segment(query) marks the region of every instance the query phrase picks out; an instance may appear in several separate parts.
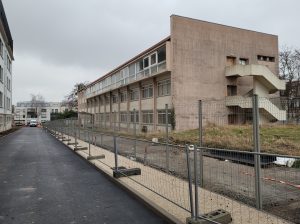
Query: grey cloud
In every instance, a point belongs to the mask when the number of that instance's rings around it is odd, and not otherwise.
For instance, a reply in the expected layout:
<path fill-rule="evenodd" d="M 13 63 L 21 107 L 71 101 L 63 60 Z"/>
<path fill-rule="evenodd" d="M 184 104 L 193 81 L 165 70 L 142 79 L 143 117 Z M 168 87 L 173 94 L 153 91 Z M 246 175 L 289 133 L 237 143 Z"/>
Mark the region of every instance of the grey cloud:
<path fill-rule="evenodd" d="M 49 90 L 49 96 L 59 94 L 63 98 L 63 92 L 58 90 L 71 83 L 72 85 L 79 79 L 91 81 L 144 50 L 168 35 L 170 27 L 169 18 L 170 14 L 177 14 L 185 16 L 279 35 L 280 44 L 285 44 L 300 47 L 298 26 L 300 2 L 296 0 L 277 1 L 271 0 L 256 0 L 250 1 L 230 0 L 226 1 L 214 0 L 207 1 L 201 0 L 156 0 L 151 1 L 141 0 L 84 0 L 2 0 L 14 40 L 15 61 L 14 65 L 14 83 L 18 88 L 18 82 L 22 82 L 24 76 L 37 77 L 28 85 L 39 86 L 41 71 L 44 83 L 50 83 L 62 76 L 69 76 L 71 69 L 76 73 L 85 73 L 64 81 L 68 84 L 57 84 L 57 90 L 44 85 L 44 89 Z M 42 61 L 40 71 L 31 70 L 23 64 L 25 59 L 30 59 L 32 68 L 36 66 L 37 61 Z M 23 97 L 16 93 L 15 101 Z"/>

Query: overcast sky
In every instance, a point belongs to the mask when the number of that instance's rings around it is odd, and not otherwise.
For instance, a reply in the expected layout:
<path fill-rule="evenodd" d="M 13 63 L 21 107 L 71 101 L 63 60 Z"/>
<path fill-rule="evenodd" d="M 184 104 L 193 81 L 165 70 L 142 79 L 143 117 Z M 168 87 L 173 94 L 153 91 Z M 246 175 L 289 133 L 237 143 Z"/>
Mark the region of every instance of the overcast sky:
<path fill-rule="evenodd" d="M 142 0 L 18 0 L 2 0 L 14 42 L 13 83 L 13 103 L 25 100 L 30 100 L 30 94 L 42 94 L 47 101 L 61 101 L 71 90 L 75 83 L 86 81 L 92 81 L 169 35 L 169 23 L 170 15 L 174 14 L 264 32 L 278 35 L 280 45 L 286 45 L 300 48 L 300 31 L 299 27 L 300 15 L 300 0 L 208 0 L 154 0 L 150 1 Z"/>

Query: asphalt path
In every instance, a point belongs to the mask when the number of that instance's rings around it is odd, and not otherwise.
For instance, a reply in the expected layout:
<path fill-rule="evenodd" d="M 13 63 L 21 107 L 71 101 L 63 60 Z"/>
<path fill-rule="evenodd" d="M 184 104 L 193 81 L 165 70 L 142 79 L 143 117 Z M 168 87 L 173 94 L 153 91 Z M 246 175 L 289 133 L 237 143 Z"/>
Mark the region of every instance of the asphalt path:
<path fill-rule="evenodd" d="M 118 223 L 123 224 L 128 223 L 132 224 L 137 223 L 165 223 L 163 219 L 154 213 L 122 189 L 116 185 L 78 156 L 77 156 L 61 143 L 41 129 L 25 127 L 7 136 L 0 138 L 0 224 L 30 224 L 34 223 L 49 224 L 86 224 L 96 223 L 111 224 Z"/>

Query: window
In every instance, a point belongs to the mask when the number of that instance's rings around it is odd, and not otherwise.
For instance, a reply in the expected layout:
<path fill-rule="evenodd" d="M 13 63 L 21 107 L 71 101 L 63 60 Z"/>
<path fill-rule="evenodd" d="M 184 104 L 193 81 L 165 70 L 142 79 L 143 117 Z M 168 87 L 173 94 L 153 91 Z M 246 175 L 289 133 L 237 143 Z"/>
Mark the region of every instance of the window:
<path fill-rule="evenodd" d="M 120 122 L 123 123 L 127 123 L 127 114 L 128 116 L 127 112 L 120 112 Z"/>
<path fill-rule="evenodd" d="M 55 113 L 58 113 L 58 109 L 55 109 Z"/>
<path fill-rule="evenodd" d="M 144 60 L 144 65 L 143 63 L 144 66 L 142 67 L 147 68 L 149 67 L 149 57 L 145 57 L 147 58 L 144 58 L 143 62 Z"/>
<path fill-rule="evenodd" d="M 110 115 L 111 114 L 107 113 L 105 115 L 105 121 L 108 122 L 110 121 Z"/>
<path fill-rule="evenodd" d="M 10 92 L 10 88 L 11 84 L 9 83 L 11 83 L 9 78 L 7 76 L 7 88 Z"/>
<path fill-rule="evenodd" d="M 127 100 L 127 92 L 121 92 L 120 95 L 120 101 L 122 102 L 126 102 Z"/>
<path fill-rule="evenodd" d="M 236 64 L 235 61 L 236 61 L 236 57 L 232 56 L 227 56 L 226 61 L 226 66 L 231 66 Z"/>
<path fill-rule="evenodd" d="M 258 55 L 257 57 L 258 61 L 264 61 L 271 62 L 275 62 L 275 57 L 268 56 Z"/>
<path fill-rule="evenodd" d="M 130 97 L 131 101 L 134 101 L 139 99 L 139 90 L 137 87 L 136 89 L 132 89 L 130 92 Z"/>
<path fill-rule="evenodd" d="M 110 101 L 108 96 L 105 96 L 105 103 L 108 104 L 109 104 L 109 100 Z"/>
<path fill-rule="evenodd" d="M 157 63 L 157 56 L 156 52 L 150 56 L 150 61 L 151 59 L 150 63 L 151 61 L 151 65 L 153 65 Z"/>
<path fill-rule="evenodd" d="M 129 67 L 129 76 L 135 76 L 135 64 L 131 64 Z"/>
<path fill-rule="evenodd" d="M 240 66 L 241 65 L 245 65 L 249 64 L 248 61 L 248 59 L 244 58 L 240 58 L 239 61 Z"/>
<path fill-rule="evenodd" d="M 0 54 L 2 58 L 3 56 L 3 43 L 1 37 L 0 39 Z"/>
<path fill-rule="evenodd" d="M 227 96 L 233 96 L 237 95 L 237 86 L 235 85 L 227 85 Z"/>
<path fill-rule="evenodd" d="M 10 105 L 10 98 L 7 97 L 6 100 L 6 109 L 9 110 L 10 110 L 11 106 Z"/>
<path fill-rule="evenodd" d="M 166 110 L 157 110 L 157 116 L 158 114 L 157 119 L 158 119 L 157 122 L 159 124 L 166 124 Z M 171 112 L 172 111 L 168 110 L 168 124 L 171 124 Z"/>
<path fill-rule="evenodd" d="M 112 101 L 113 103 L 117 103 L 118 99 L 118 96 L 116 95 L 112 95 Z"/>
<path fill-rule="evenodd" d="M 142 119 L 144 120 L 142 120 L 144 124 L 152 124 L 153 122 L 153 111 L 142 111 Z"/>
<path fill-rule="evenodd" d="M 157 50 L 157 55 L 158 63 L 162 62 L 166 60 L 166 46 L 164 46 L 160 48 Z"/>
<path fill-rule="evenodd" d="M 161 96 L 166 96 L 171 94 L 171 81 L 168 79 L 169 80 L 165 80 L 158 82 L 158 94 L 159 98 Z"/>
<path fill-rule="evenodd" d="M 144 67 L 143 66 L 143 61 L 141 58 L 136 64 L 136 72 L 138 72 L 142 71 Z"/>
<path fill-rule="evenodd" d="M 1 65 L 0 67 L 0 82 L 4 83 L 3 82 L 3 69 Z"/>
<path fill-rule="evenodd" d="M 47 112 L 47 109 L 43 109 L 45 108 L 41 109 L 41 112 Z"/>
<path fill-rule="evenodd" d="M 144 99 L 148 98 L 152 98 L 153 96 L 153 86 L 151 85 L 146 85 L 148 86 L 143 86 L 142 89 L 142 98 Z"/>
<path fill-rule="evenodd" d="M 130 114 L 130 122 L 133 123 L 134 123 L 134 111 L 131 111 Z M 139 121 L 139 111 L 135 111 L 136 121 L 137 124 Z"/>
<path fill-rule="evenodd" d="M 3 105 L 3 94 L 0 90 L 0 106 L 2 109 Z"/>
<path fill-rule="evenodd" d="M 42 118 L 47 118 L 46 114 L 42 114 L 41 117 Z"/>

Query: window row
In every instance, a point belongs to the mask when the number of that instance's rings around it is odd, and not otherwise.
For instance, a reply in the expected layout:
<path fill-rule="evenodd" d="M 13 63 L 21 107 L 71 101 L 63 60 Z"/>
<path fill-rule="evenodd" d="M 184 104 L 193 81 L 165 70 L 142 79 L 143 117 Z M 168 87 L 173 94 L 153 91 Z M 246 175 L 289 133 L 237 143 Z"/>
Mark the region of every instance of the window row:
<path fill-rule="evenodd" d="M 103 91 L 108 87 L 112 85 L 117 84 L 117 86 L 121 86 L 129 83 L 129 81 L 134 80 L 136 79 L 139 74 L 143 71 L 145 71 L 145 75 L 147 70 L 149 75 L 150 72 L 149 69 L 156 67 L 162 63 L 165 62 L 166 58 L 166 46 L 162 46 L 156 51 L 145 57 L 140 59 L 119 71 L 114 74 L 109 76 L 100 82 L 95 84 L 87 89 L 85 93 L 89 94 L 96 91 Z"/>
<path fill-rule="evenodd" d="M 3 92 L 0 91 L 0 108 L 4 108 L 8 110 L 11 110 L 11 99 L 8 97 L 5 98 Z"/>
<path fill-rule="evenodd" d="M 128 112 L 124 111 L 123 113 L 122 110 L 119 114 L 119 118 L 118 122 L 123 123 L 139 123 L 140 120 L 139 115 L 139 111 L 132 111 Z M 146 124 L 153 124 L 154 118 L 153 110 L 149 110 L 145 111 L 141 111 L 141 123 Z M 166 111 L 164 110 L 157 110 L 157 124 L 161 125 L 166 124 L 167 117 L 166 116 Z M 109 122 L 110 120 L 110 115 L 109 113 L 103 114 L 105 113 L 101 113 L 96 115 L 96 121 L 103 122 Z M 112 114 L 112 122 L 115 122 L 117 119 L 118 113 L 114 112 Z M 171 110 L 168 110 L 168 124 L 171 124 L 171 119 L 172 121 L 171 114 Z"/>
<path fill-rule="evenodd" d="M 171 94 L 171 81 L 169 80 L 166 80 L 158 82 L 158 97 L 167 96 Z M 141 90 L 141 95 L 142 99 L 146 99 L 154 97 L 153 96 L 153 85 L 151 84 L 149 85 L 143 86 Z M 114 94 L 112 96 L 112 103 L 118 103 L 120 99 L 120 102 L 127 102 L 128 96 L 127 97 L 127 92 L 123 91 L 125 92 L 120 92 L 120 95 Z M 134 101 L 139 100 L 140 95 L 139 90 L 139 88 L 133 88 L 135 89 L 131 89 L 129 93 L 129 97 L 130 101 Z M 110 101 L 109 96 L 105 96 L 105 104 L 109 104 Z M 100 99 L 100 104 L 102 105 L 104 104 L 103 99 Z"/>

